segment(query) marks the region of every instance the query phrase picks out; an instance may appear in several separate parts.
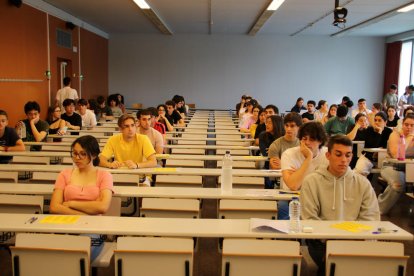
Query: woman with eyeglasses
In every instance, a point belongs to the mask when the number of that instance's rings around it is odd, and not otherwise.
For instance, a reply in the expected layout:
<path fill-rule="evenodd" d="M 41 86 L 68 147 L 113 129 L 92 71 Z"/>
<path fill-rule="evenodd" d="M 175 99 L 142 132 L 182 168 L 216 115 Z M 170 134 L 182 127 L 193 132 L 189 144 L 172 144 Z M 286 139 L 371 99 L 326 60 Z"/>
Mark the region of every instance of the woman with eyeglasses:
<path fill-rule="evenodd" d="M 174 129 L 170 122 L 169 121 L 166 117 L 166 112 L 167 108 L 166 105 L 162 104 L 161 104 L 157 106 L 158 116 L 156 117 L 156 121 L 160 123 L 164 124 L 165 127 L 167 131 L 172 132 Z"/>
<path fill-rule="evenodd" d="M 61 119 L 61 110 L 59 106 L 54 107 L 52 106 L 48 108 L 47 121 L 49 125 L 49 134 L 53 134 L 64 135 L 66 131 L 66 124 L 65 120 Z"/>
<path fill-rule="evenodd" d="M 113 191 L 113 183 L 112 176 L 109 172 L 96 168 L 99 163 L 99 158 L 100 150 L 99 145 L 95 137 L 88 135 L 77 138 L 71 145 L 71 155 L 75 167 L 66 169 L 59 174 L 55 183 L 55 187 L 52 196 L 50 207 L 50 213 L 70 215 L 100 215 L 106 213 L 110 205 Z"/>

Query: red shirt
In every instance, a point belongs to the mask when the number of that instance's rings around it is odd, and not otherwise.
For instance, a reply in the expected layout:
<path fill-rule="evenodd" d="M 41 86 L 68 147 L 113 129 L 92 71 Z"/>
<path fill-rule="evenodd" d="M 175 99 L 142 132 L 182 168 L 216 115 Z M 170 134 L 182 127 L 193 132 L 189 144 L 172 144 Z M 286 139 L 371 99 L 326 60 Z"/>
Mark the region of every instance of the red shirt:
<path fill-rule="evenodd" d="M 154 126 L 152 127 L 159 132 L 164 135 L 166 132 L 165 125 L 159 122 L 155 122 Z"/>

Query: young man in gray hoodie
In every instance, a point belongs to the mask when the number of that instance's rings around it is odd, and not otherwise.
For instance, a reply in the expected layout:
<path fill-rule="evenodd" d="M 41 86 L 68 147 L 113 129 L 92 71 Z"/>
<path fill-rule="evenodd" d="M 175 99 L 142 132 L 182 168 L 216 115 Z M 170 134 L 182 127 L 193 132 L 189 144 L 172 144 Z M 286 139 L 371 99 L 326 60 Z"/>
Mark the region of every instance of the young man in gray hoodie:
<path fill-rule="evenodd" d="M 328 151 L 326 154 L 329 164 L 327 167 L 322 167 L 305 177 L 302 186 L 300 198 L 302 209 L 302 220 L 328 220 L 351 221 L 357 221 L 380 220 L 380 213 L 377 198 L 373 189 L 369 181 L 363 176 L 353 172 L 350 168 L 349 164 L 352 158 L 352 141 L 347 137 L 343 135 L 336 135 L 331 137 L 328 143 Z M 319 268 L 318 275 L 324 275 L 325 265 L 325 255 L 326 247 L 325 243 L 319 240 L 307 240 L 309 253 Z"/>

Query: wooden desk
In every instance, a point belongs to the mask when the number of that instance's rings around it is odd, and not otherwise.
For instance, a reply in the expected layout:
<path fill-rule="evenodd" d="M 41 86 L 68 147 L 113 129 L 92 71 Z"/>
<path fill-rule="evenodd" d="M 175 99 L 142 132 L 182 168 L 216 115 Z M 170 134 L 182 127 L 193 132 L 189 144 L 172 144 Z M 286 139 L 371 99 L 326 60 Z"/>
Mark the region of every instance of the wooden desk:
<path fill-rule="evenodd" d="M 99 216 L 80 216 L 77 222 L 70 224 L 51 224 L 41 223 L 41 220 L 51 215 L 3 214 L 0 215 L 0 232 L 28 232 L 51 233 L 66 233 L 77 234 L 84 233 L 93 234 L 138 235 L 181 237 L 244 238 L 249 238 L 312 239 L 350 239 L 395 240 L 413 240 L 413 235 L 393 224 L 387 221 L 365 221 L 360 223 L 371 226 L 375 229 L 382 227 L 388 229 L 397 229 L 397 233 L 388 233 L 372 234 L 372 230 L 356 233 L 333 228 L 330 226 L 338 221 L 302 221 L 302 226 L 308 226 L 313 228 L 313 233 L 271 233 L 250 231 L 250 220 L 240 219 L 194 219 L 160 218 L 121 217 Z M 26 223 L 33 217 L 39 218 L 32 223 Z M 283 223 L 288 223 L 288 221 L 280 221 Z"/>
<path fill-rule="evenodd" d="M 202 168 L 156 168 L 134 169 L 127 169 L 123 168 L 119 169 L 115 169 L 101 168 L 115 174 L 125 174 L 148 175 L 148 174 L 155 175 L 161 174 L 166 175 L 190 175 L 213 176 L 220 176 L 222 172 L 222 169 Z M 74 166 L 56 165 L 35 165 L 5 164 L 0 164 L 0 171 L 19 171 L 17 172 L 26 171 L 51 172 L 59 172 L 67 168 L 71 168 Z M 281 177 L 281 170 L 267 170 L 245 169 L 232 169 L 233 176 L 248 176 L 267 177 L 265 176 L 274 177 Z"/>
<path fill-rule="evenodd" d="M 209 150 L 207 149 L 215 150 L 219 149 L 230 150 L 234 149 L 235 150 L 239 149 L 240 150 L 259 150 L 259 147 L 257 146 L 240 146 L 234 145 L 236 146 L 228 145 L 164 145 L 164 148 L 168 148 L 172 149 L 176 148 L 177 149 L 204 149 Z"/>
<path fill-rule="evenodd" d="M 162 198 L 178 198 L 201 199 L 226 199 L 267 200 L 291 200 L 292 197 L 298 195 L 279 193 L 282 191 L 275 189 L 233 189 L 231 193 L 223 194 L 220 188 L 202 188 L 180 187 L 143 187 L 121 186 L 114 186 L 114 196 L 123 197 L 139 197 Z M 0 194 L 38 195 L 51 195 L 53 192 L 54 184 L 15 183 L 0 183 Z"/>
<path fill-rule="evenodd" d="M 240 142 L 251 142 L 255 141 L 255 139 L 247 138 L 207 138 L 209 137 L 201 138 L 195 138 L 177 137 L 171 137 L 167 136 L 166 139 L 167 140 L 188 141 L 192 141 L 196 140 L 201 141 L 221 141 Z M 106 138 L 108 138 L 107 136 Z"/>

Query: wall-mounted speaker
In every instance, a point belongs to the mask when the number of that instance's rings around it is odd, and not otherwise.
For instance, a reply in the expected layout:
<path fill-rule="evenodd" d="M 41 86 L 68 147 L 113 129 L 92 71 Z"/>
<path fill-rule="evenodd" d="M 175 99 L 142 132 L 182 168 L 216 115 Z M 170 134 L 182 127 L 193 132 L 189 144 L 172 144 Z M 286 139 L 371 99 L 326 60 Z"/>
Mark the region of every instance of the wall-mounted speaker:
<path fill-rule="evenodd" d="M 22 3 L 22 0 L 9 0 L 9 2 L 10 4 L 15 6 L 17 7 L 21 7 Z"/>
<path fill-rule="evenodd" d="M 66 22 L 66 28 L 72 30 L 77 26 L 73 23 L 71 22 L 70 22 Z"/>

